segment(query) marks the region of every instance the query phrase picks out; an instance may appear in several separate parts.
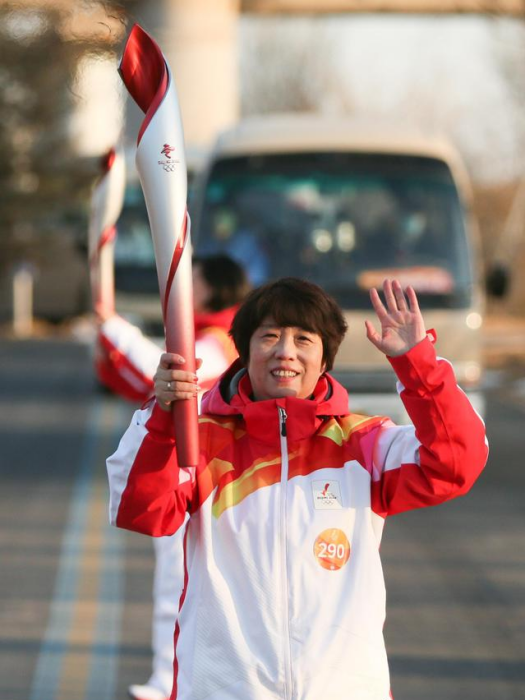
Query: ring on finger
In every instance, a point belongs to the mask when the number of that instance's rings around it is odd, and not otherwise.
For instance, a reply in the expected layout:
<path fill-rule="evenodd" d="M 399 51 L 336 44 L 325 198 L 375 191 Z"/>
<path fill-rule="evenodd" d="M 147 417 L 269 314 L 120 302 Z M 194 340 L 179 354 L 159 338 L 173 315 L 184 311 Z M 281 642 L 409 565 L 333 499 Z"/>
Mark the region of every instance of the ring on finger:
<path fill-rule="evenodd" d="M 170 391 L 171 391 L 171 386 L 172 382 L 170 381 L 168 381 L 167 384 L 167 390 Z"/>

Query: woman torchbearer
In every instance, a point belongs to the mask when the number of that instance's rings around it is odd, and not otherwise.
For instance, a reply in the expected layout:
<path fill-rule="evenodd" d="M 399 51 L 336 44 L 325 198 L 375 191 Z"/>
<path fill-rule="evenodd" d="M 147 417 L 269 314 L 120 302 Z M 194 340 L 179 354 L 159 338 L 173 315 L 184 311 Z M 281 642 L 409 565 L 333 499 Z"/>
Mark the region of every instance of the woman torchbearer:
<path fill-rule="evenodd" d="M 175 633 L 173 700 L 350 700 L 387 700 L 391 697 L 388 665 L 384 646 L 385 592 L 379 550 L 386 517 L 412 509 L 435 505 L 467 492 L 484 466 L 488 452 L 483 423 L 457 384 L 450 363 L 437 357 L 421 316 L 415 292 L 409 287 L 405 294 L 396 280 L 383 282 L 384 302 L 374 289 L 370 299 L 381 328 L 379 333 L 369 321 L 365 329 L 372 346 L 387 356 L 398 379 L 399 394 L 414 425 L 397 426 L 386 416 L 364 416 L 351 413 L 347 391 L 329 374 L 347 326 L 335 301 L 315 284 L 289 277 L 253 290 L 237 313 L 230 329 L 239 357 L 203 398 L 199 423 L 200 444 L 198 466 L 189 468 L 179 463 L 169 405 L 187 402 L 194 392 L 191 372 L 172 368 L 177 356 L 163 357 L 155 379 L 156 398 L 136 413 L 115 454 L 107 460 L 111 491 L 110 516 L 115 525 L 158 537 L 184 531 L 184 581 Z"/>

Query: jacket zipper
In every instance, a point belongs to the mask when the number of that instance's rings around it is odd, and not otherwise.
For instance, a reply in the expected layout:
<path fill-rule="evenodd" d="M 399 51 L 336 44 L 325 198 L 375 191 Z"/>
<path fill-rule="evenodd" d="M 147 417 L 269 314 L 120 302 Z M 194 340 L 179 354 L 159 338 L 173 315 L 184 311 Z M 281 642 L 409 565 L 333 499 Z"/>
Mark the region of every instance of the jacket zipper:
<path fill-rule="evenodd" d="M 278 407 L 279 412 L 281 453 L 282 460 L 281 473 L 281 506 L 280 510 L 281 520 L 280 534 L 281 544 L 281 564 L 283 580 L 282 592 L 283 598 L 284 628 L 284 647 L 283 652 L 285 667 L 285 698 L 291 700 L 293 692 L 291 661 L 290 632 L 289 625 L 289 604 L 287 565 L 287 496 L 288 474 L 289 467 L 286 424 L 287 414 L 284 408 Z"/>

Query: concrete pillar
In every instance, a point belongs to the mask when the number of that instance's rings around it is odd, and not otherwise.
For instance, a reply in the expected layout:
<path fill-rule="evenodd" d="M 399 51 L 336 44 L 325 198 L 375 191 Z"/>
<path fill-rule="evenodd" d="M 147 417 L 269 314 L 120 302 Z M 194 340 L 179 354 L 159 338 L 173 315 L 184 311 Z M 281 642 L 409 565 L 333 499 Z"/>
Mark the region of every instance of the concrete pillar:
<path fill-rule="evenodd" d="M 134 13 L 135 18 L 157 40 L 167 58 L 176 82 L 182 113 L 186 143 L 187 147 L 205 147 L 212 143 L 218 131 L 237 122 L 239 111 L 237 50 L 237 26 L 240 0 L 159 0 L 154 3 L 149 0 Z M 136 137 L 137 116 L 129 113 L 127 135 Z"/>
<path fill-rule="evenodd" d="M 212 142 L 218 131 L 236 122 L 239 110 L 237 52 L 237 36 L 238 0 L 170 0 L 167 4 L 166 21 L 160 38 L 175 78 L 181 104 L 186 143 L 195 146 L 205 146 Z"/>

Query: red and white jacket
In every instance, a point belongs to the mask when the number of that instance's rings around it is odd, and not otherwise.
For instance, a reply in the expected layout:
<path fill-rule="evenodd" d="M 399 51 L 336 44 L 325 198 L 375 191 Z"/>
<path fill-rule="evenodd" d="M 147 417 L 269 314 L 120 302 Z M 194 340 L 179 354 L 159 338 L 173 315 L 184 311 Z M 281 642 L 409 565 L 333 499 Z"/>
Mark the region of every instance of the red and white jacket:
<path fill-rule="evenodd" d="M 111 488 L 110 519 L 117 526 L 156 536 L 174 533 L 189 513 L 185 534 L 185 583 L 175 635 L 175 670 L 172 700 L 388 700 L 390 693 L 389 673 L 382 632 L 385 616 L 385 590 L 379 551 L 385 516 L 445 501 L 468 491 L 485 464 L 488 450 L 483 423 L 455 382 L 450 364 L 437 358 L 432 344 L 426 339 L 402 356 L 389 359 L 399 379 L 400 395 L 415 426 L 396 426 L 387 418 L 349 414 L 347 392 L 328 375 L 321 376 L 311 401 L 292 397 L 252 402 L 248 375 L 232 377 L 235 364 L 203 399 L 200 421 L 201 462 L 196 469 L 178 469 L 170 416 L 153 402 L 137 412 L 116 453 L 107 461 Z"/>
<path fill-rule="evenodd" d="M 103 322 L 99 328 L 95 350 L 95 372 L 99 381 L 114 393 L 136 403 L 142 403 L 153 394 L 154 386 L 153 378 L 158 365 L 162 350 L 156 343 L 148 338 L 135 326 L 125 319 L 115 314 Z M 198 373 L 199 379 L 199 386 L 203 391 L 209 389 L 220 375 L 225 371 L 237 355 L 234 345 L 228 333 L 232 320 L 239 306 L 233 306 L 221 311 L 195 314 L 195 352 L 197 357 L 204 361 Z"/>

